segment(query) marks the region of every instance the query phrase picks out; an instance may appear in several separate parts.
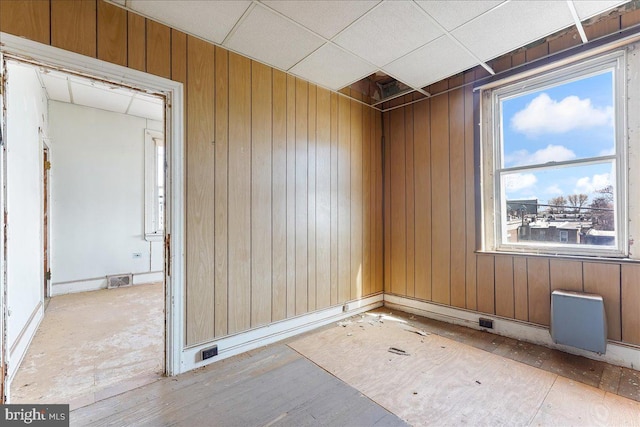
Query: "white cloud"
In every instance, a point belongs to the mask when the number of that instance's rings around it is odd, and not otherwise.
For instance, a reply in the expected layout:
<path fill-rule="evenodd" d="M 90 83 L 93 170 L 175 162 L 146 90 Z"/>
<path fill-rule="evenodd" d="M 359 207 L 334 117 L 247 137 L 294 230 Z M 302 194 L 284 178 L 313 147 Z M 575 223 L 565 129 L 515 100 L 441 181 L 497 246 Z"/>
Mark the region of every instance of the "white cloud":
<path fill-rule="evenodd" d="M 526 149 L 519 150 L 509 154 L 505 155 L 505 164 L 509 166 L 513 166 L 537 164 L 544 164 L 553 161 L 557 162 L 575 159 L 576 155 L 573 151 L 563 146 L 550 144 L 545 148 L 538 150 L 533 153 L 529 153 Z"/>
<path fill-rule="evenodd" d="M 603 174 L 597 174 L 590 177 L 583 177 L 579 179 L 576 183 L 575 193 L 581 193 L 590 194 L 607 186 L 611 184 L 610 175 L 608 172 Z"/>
<path fill-rule="evenodd" d="M 611 147 L 612 148 L 605 149 L 600 151 L 598 155 L 601 156 L 605 156 L 614 155 L 615 153 L 615 148 Z"/>
<path fill-rule="evenodd" d="M 537 180 L 536 175 L 529 173 L 517 173 L 513 174 L 505 175 L 504 180 L 505 190 L 508 192 L 512 192 L 522 190 L 531 187 L 536 184 Z"/>
<path fill-rule="evenodd" d="M 596 107 L 592 105 L 590 99 L 581 99 L 577 96 L 569 96 L 559 101 L 553 100 L 546 93 L 542 93 L 532 100 L 523 110 L 519 111 L 512 117 L 511 124 L 513 129 L 528 136 L 534 136 L 551 133 L 553 134 L 562 133 L 577 129 L 585 129 L 612 124 L 613 112 L 613 107 Z"/>
<path fill-rule="evenodd" d="M 556 184 L 554 184 L 545 189 L 544 193 L 547 194 L 563 195 L 565 192 Z"/>

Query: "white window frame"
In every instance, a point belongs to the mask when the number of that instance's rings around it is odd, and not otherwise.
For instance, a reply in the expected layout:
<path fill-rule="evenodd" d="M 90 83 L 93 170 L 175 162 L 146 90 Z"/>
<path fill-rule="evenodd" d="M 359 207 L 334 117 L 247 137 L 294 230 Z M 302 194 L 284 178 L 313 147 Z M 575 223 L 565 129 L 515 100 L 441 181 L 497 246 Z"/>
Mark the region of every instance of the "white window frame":
<path fill-rule="evenodd" d="M 149 129 L 145 129 L 145 195 L 145 239 L 148 241 L 160 241 L 164 239 L 164 224 L 160 224 L 159 205 L 159 197 L 158 168 L 157 155 L 159 146 L 164 147 L 164 136 L 162 132 Z"/>
<path fill-rule="evenodd" d="M 537 73 L 532 72 L 491 83 L 479 88 L 481 103 L 480 119 L 481 129 L 481 147 L 482 243 L 480 251 L 517 252 L 575 256 L 626 257 L 638 259 L 640 254 L 635 254 L 629 249 L 637 228 L 629 219 L 640 214 L 637 206 L 628 202 L 634 200 L 629 192 L 639 194 L 637 183 L 630 177 L 629 168 L 640 169 L 637 144 L 638 133 L 629 132 L 629 128 L 638 130 L 640 119 L 634 118 L 629 126 L 629 118 L 639 114 L 638 108 L 639 100 L 626 98 L 637 93 L 638 85 L 633 79 L 627 82 L 626 76 L 640 70 L 640 60 L 635 50 L 638 44 L 602 54 L 564 60 L 559 64 L 546 66 Z M 616 185 L 614 199 L 616 207 L 616 246 L 604 246 L 532 242 L 504 243 L 503 236 L 506 231 L 503 214 L 506 208 L 506 198 L 500 189 L 499 172 L 528 168 L 499 168 L 502 156 L 500 98 L 537 91 L 546 86 L 587 76 L 609 68 L 614 69 L 615 155 L 590 158 L 591 163 L 604 160 L 613 161 L 616 173 Z M 579 159 L 576 161 L 558 162 L 548 166 L 552 168 L 589 163 Z M 540 170 L 540 164 L 529 168 Z M 629 134 L 637 140 L 632 144 Z"/>

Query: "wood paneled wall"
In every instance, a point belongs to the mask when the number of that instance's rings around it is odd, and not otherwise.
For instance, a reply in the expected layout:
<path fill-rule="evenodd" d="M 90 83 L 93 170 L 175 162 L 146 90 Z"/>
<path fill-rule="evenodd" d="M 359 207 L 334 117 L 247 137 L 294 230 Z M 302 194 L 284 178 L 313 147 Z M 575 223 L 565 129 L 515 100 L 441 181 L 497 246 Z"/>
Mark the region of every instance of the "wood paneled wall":
<path fill-rule="evenodd" d="M 488 254 L 476 253 L 476 230 L 475 167 L 480 161 L 474 154 L 474 104 L 471 85 L 383 113 L 385 140 L 385 231 L 385 292 L 542 325 L 550 325 L 550 292 L 560 288 L 600 294 L 604 296 L 609 339 L 640 345 L 640 265 L 592 260 L 567 260 L 551 257 Z M 571 32 L 525 49 L 492 61 L 491 66 L 497 71 L 503 71 L 580 43 L 580 38 Z M 602 20 L 585 27 L 590 38 L 608 34 L 640 22 L 640 11 L 634 11 Z M 483 69 L 475 69 L 435 84 L 427 90 L 436 94 L 488 75 Z M 406 99 L 388 103 L 385 108 L 401 105 L 414 99 Z"/>
<path fill-rule="evenodd" d="M 186 223 L 187 231 L 186 328 L 187 346 L 331 306 L 383 290 L 382 231 L 382 183 L 381 114 L 369 107 L 99 0 L 36 0 L 32 1 L 0 1 L 0 30 L 106 61 L 180 81 L 186 85 Z"/>

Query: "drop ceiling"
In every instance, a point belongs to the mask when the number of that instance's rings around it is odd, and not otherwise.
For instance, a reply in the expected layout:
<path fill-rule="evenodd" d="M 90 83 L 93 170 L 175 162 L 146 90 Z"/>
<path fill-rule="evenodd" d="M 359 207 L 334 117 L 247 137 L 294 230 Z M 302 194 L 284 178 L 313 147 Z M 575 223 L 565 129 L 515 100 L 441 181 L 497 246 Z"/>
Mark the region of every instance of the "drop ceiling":
<path fill-rule="evenodd" d="M 487 61 L 566 28 L 580 25 L 584 21 L 618 6 L 627 1 L 554 0 L 549 1 L 509 0 L 505 1 L 365 0 L 243 0 L 229 1 L 151 0 L 112 0 L 113 2 L 146 16 L 332 90 L 338 90 L 375 73 L 388 75 L 416 90 L 480 64 L 491 72 Z"/>
<path fill-rule="evenodd" d="M 43 68 L 38 68 L 38 74 L 49 100 L 64 102 L 118 113 L 131 115 L 153 120 L 162 121 L 164 117 L 164 102 L 162 98 L 119 86 L 57 71 Z"/>

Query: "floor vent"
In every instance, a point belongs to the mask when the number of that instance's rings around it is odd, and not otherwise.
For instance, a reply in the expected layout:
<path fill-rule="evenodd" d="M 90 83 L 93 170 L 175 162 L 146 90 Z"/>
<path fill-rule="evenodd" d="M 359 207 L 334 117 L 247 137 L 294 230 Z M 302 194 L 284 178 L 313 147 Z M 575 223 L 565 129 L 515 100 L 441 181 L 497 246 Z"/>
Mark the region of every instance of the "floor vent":
<path fill-rule="evenodd" d="M 117 275 L 107 276 L 108 284 L 107 289 L 126 287 L 133 285 L 132 274 L 125 274 L 123 275 Z"/>

